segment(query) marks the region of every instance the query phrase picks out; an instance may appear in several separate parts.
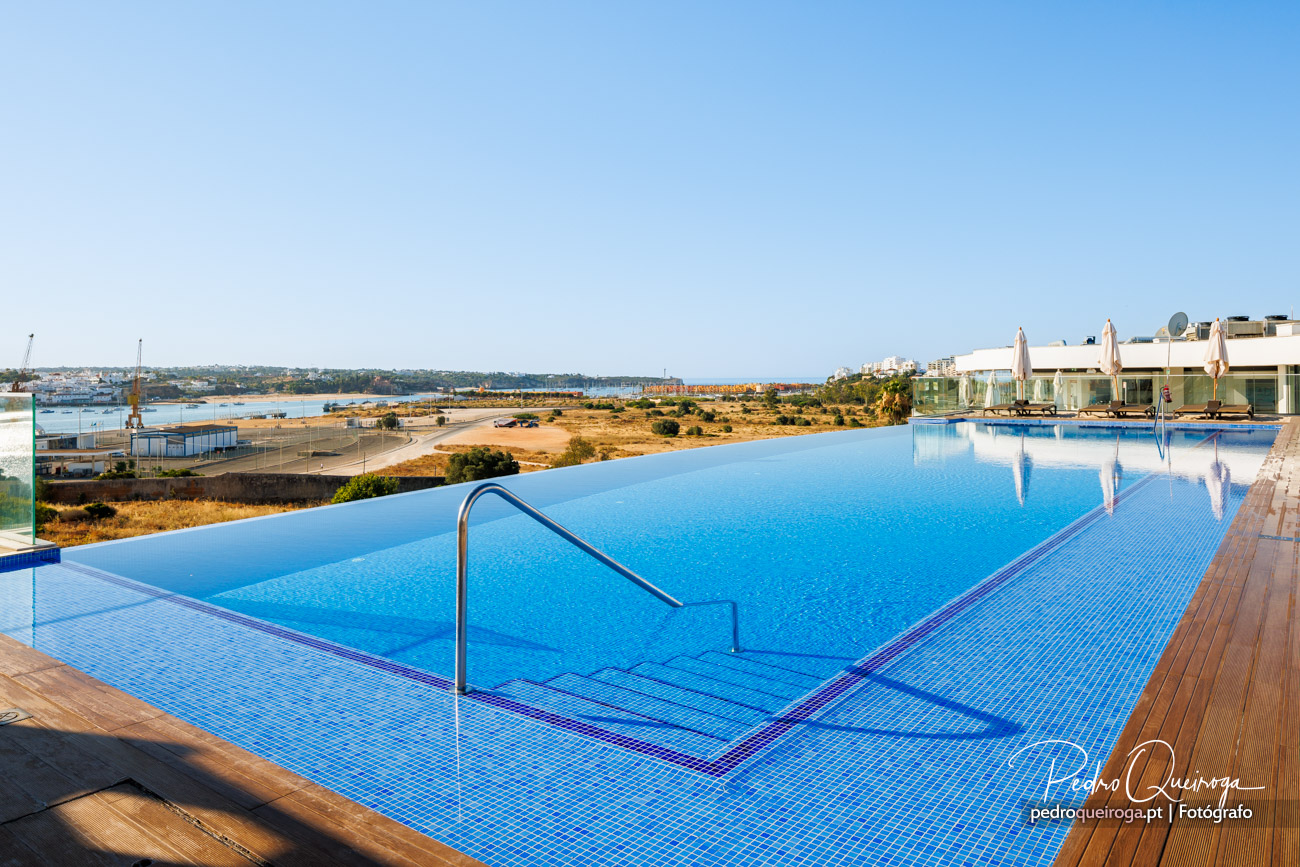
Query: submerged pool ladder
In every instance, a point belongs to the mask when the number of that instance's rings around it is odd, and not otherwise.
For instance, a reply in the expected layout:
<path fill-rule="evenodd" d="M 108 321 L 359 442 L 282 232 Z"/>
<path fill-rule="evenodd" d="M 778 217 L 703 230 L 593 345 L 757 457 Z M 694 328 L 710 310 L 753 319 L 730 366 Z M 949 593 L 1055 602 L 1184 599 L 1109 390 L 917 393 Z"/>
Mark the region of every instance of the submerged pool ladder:
<path fill-rule="evenodd" d="M 494 494 L 507 502 L 529 517 L 622 576 L 660 601 L 674 608 L 692 607 L 723 604 L 730 607 L 732 627 L 731 652 L 740 652 L 737 604 L 731 600 L 713 600 L 685 603 L 681 602 L 607 555 L 498 484 L 484 483 L 471 490 L 460 506 L 457 522 L 457 556 L 455 633 L 456 637 L 455 676 L 455 694 L 462 695 L 467 694 L 467 572 L 469 516 L 474 503 L 483 495 Z"/>

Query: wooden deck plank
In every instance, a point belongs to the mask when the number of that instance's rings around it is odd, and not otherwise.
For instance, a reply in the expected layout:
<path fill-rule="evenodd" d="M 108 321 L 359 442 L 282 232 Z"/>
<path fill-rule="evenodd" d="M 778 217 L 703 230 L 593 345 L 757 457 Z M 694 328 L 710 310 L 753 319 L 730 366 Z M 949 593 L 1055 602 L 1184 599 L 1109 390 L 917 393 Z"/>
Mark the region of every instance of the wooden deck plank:
<path fill-rule="evenodd" d="M 1238 777 L 1244 786 L 1266 786 L 1262 791 L 1234 793 L 1230 802 L 1251 805 L 1255 818 L 1248 823 L 1214 825 L 1184 821 L 1124 825 L 1078 824 L 1072 828 L 1056 859 L 1058 867 L 1087 865 L 1286 864 L 1300 863 L 1296 808 L 1300 774 L 1300 617 L 1296 607 L 1300 583 L 1300 545 L 1293 541 L 1300 507 L 1300 419 L 1287 420 L 1154 670 L 1112 752 L 1103 765 L 1105 777 L 1123 770 L 1133 745 L 1155 736 L 1171 743 L 1179 773 Z M 1153 756 L 1132 765 L 1143 783 L 1159 780 L 1170 770 L 1167 756 Z M 1089 807 L 1126 805 L 1126 794 L 1101 792 L 1088 800 Z M 1218 792 L 1185 795 L 1188 803 L 1218 802 Z"/>
<path fill-rule="evenodd" d="M 68 863 L 83 867 L 122 862 L 123 853 L 154 852 L 159 863 L 312 865 L 401 865 L 472 867 L 480 863 L 430 838 L 47 657 L 0 634 L 0 707 L 22 706 L 33 718 L 0 728 L 0 777 L 21 783 L 0 788 L 0 865 Z"/>

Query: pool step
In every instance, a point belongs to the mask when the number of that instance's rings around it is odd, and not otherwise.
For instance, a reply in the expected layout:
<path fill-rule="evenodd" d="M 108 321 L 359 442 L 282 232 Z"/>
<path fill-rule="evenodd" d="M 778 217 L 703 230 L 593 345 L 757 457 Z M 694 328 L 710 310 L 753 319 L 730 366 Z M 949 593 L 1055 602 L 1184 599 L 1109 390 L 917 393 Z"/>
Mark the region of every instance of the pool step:
<path fill-rule="evenodd" d="M 617 669 L 606 669 L 591 675 L 594 679 L 622 686 L 632 690 L 718 715 L 745 726 L 757 725 L 768 718 L 768 713 L 705 692 Z"/>
<path fill-rule="evenodd" d="M 728 741 L 744 733 L 750 726 L 664 698 L 653 696 L 618 685 L 575 674 L 565 674 L 547 681 L 546 685 L 561 688 L 568 692 L 605 704 L 635 712 L 723 740 Z"/>
<path fill-rule="evenodd" d="M 507 683 L 491 691 L 503 694 L 529 705 L 607 730 L 648 742 L 660 744 L 695 755 L 707 755 L 726 743 L 726 739 L 691 730 L 664 720 L 626 709 L 585 698 L 558 688 L 523 680 L 516 680 Z"/>
<path fill-rule="evenodd" d="M 776 654 L 729 653 L 710 651 L 693 656 L 679 656 L 663 662 L 643 662 L 628 670 L 608 668 L 589 674 L 565 673 L 541 682 L 513 680 L 493 690 L 527 704 L 610 731 L 704 758 L 714 756 L 824 683 L 827 673 L 806 670 L 807 660 Z M 825 660 L 816 661 L 825 670 Z"/>

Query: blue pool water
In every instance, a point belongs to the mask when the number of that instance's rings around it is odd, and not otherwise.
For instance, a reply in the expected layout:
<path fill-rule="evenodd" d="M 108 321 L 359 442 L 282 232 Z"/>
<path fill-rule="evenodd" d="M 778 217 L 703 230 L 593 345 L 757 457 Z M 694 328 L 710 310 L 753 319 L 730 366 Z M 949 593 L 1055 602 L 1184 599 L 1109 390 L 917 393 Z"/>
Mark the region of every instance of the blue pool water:
<path fill-rule="evenodd" d="M 494 864 L 689 863 L 1049 863 L 1066 829 L 1022 826 L 1016 807 L 1036 786 L 1032 772 L 1005 763 L 1015 750 L 1048 737 L 1072 740 L 1103 759 L 1273 440 L 1272 431 L 1174 431 L 1158 449 L 1148 429 L 964 424 L 834 433 L 625 460 L 509 479 L 508 487 L 682 601 L 735 600 L 744 652 L 731 655 L 725 607 L 669 609 L 494 499 L 479 502 L 471 534 L 469 678 L 479 692 L 456 703 L 444 691 L 451 669 L 455 512 L 463 486 L 66 551 L 64 565 L 0 574 L 0 628 L 95 675 Z M 375 709 L 371 717 L 341 733 L 333 722 L 348 703 Z"/>

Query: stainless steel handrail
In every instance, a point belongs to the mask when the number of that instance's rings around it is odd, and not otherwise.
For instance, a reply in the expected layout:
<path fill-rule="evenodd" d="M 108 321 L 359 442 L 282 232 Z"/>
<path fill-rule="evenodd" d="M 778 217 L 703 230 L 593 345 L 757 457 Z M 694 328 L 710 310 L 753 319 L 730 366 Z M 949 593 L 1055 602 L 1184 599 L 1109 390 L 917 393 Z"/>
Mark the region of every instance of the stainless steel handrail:
<path fill-rule="evenodd" d="M 456 620 L 455 693 L 461 695 L 467 694 L 467 576 L 469 515 L 474 503 L 484 494 L 495 494 L 523 513 L 669 606 L 675 608 L 722 604 L 730 605 L 732 622 L 732 652 L 740 652 L 737 604 L 730 600 L 713 600 L 689 603 L 683 603 L 621 564 L 527 503 L 499 484 L 489 482 L 476 487 L 466 496 L 459 509 L 457 529 Z"/>

